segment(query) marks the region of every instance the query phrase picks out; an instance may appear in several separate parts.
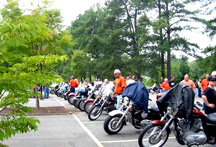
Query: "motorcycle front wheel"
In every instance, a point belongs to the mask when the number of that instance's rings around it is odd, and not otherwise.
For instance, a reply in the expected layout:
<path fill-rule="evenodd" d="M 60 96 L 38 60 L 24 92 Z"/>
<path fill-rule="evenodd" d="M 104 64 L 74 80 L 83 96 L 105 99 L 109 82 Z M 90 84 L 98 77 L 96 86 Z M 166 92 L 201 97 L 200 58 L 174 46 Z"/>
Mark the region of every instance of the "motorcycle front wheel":
<path fill-rule="evenodd" d="M 161 125 L 154 124 L 150 124 L 148 125 L 144 128 L 140 134 L 138 139 L 138 143 L 140 147 L 162 147 L 166 142 L 169 136 L 169 133 L 167 129 L 163 132 L 161 136 L 158 137 L 158 135 L 163 128 Z"/>
<path fill-rule="evenodd" d="M 89 112 L 88 114 L 88 118 L 91 120 L 95 120 L 99 118 L 102 113 L 103 109 L 103 107 L 100 111 L 100 107 L 102 106 L 93 106 Z"/>
<path fill-rule="evenodd" d="M 84 106 L 85 100 L 79 100 L 78 103 L 78 107 L 80 111 L 84 111 Z"/>
<path fill-rule="evenodd" d="M 84 107 L 84 111 L 88 114 L 93 105 L 93 103 L 87 102 L 85 102 Z"/>
<path fill-rule="evenodd" d="M 77 98 L 74 96 L 70 96 L 68 97 L 68 101 L 72 106 L 74 103 L 74 98 Z"/>
<path fill-rule="evenodd" d="M 121 115 L 115 115 L 113 116 L 108 116 L 104 122 L 104 128 L 105 132 L 111 135 L 116 134 L 122 129 L 124 124 L 122 119 L 121 121 L 117 126 L 117 124 L 119 121 L 121 117 Z"/>

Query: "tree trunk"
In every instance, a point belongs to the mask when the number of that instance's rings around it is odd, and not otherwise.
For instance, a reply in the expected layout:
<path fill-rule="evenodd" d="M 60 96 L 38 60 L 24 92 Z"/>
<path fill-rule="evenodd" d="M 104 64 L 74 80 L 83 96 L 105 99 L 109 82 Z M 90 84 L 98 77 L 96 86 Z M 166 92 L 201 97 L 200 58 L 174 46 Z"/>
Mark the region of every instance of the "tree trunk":
<path fill-rule="evenodd" d="M 37 95 L 36 100 L 36 107 L 39 108 L 40 108 L 39 97 Z"/>
<path fill-rule="evenodd" d="M 166 11 L 167 13 L 166 14 L 167 18 L 166 16 L 167 22 L 167 26 L 168 24 L 167 29 L 167 38 L 168 42 L 166 43 L 168 43 L 167 56 L 167 78 L 170 79 L 171 75 L 171 48 L 170 43 L 171 37 L 170 33 L 171 34 L 170 24 L 169 19 L 169 2 L 165 2 L 166 6 Z"/>
<path fill-rule="evenodd" d="M 165 64 L 164 59 L 164 51 L 162 47 L 160 53 L 161 51 L 161 58 L 160 56 L 161 60 L 161 76 L 164 77 L 165 77 L 165 69 L 164 62 Z M 162 28 L 160 28 L 160 46 L 163 46 L 163 37 Z M 161 19 L 161 0 L 158 0 L 158 5 L 159 15 L 159 19 Z"/>

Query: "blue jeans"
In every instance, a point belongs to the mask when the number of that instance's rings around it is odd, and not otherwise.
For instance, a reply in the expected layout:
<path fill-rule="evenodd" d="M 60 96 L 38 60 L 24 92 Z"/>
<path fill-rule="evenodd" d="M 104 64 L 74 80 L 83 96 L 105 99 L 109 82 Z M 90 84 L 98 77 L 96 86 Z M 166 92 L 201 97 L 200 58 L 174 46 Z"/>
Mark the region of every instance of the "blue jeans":
<path fill-rule="evenodd" d="M 196 88 L 196 97 L 199 97 L 199 88 Z"/>
<path fill-rule="evenodd" d="M 71 87 L 70 89 L 70 93 L 75 93 L 75 87 Z"/>
<path fill-rule="evenodd" d="M 46 87 L 44 89 L 44 98 L 49 98 L 49 89 L 50 88 Z"/>
<path fill-rule="evenodd" d="M 120 107 L 120 103 L 122 99 L 122 95 L 120 94 L 121 95 L 116 95 L 117 99 L 116 109 L 119 109 Z"/>

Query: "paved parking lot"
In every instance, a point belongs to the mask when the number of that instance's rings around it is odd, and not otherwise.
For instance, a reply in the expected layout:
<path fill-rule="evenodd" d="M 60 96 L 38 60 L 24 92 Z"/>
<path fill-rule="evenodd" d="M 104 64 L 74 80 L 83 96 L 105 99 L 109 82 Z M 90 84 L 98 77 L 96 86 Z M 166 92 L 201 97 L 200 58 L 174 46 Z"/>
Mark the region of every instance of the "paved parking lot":
<path fill-rule="evenodd" d="M 32 132 L 25 134 L 19 134 L 7 141 L 4 141 L 3 144 L 7 144 L 11 147 L 87 147 L 85 146 L 92 147 L 134 147 L 138 146 L 137 140 L 141 130 L 135 129 L 132 125 L 128 123 L 118 134 L 114 135 L 109 135 L 104 131 L 103 126 L 104 121 L 107 116 L 107 112 L 103 112 L 102 116 L 98 120 L 94 121 L 90 121 L 87 116 L 86 112 L 79 112 L 71 115 L 65 115 L 43 116 L 36 116 L 41 122 L 38 132 Z M 49 100 L 45 100 L 41 101 L 42 105 L 40 106 L 49 106 L 53 104 L 66 107 L 70 109 L 76 109 L 66 101 L 53 95 Z M 176 142 L 175 137 L 171 134 L 167 142 L 164 146 L 167 147 L 178 147 L 182 146 Z M 155 95 L 151 95 L 152 101 L 150 105 L 154 104 L 155 100 Z M 201 147 L 210 147 L 208 144 Z M 30 101 L 31 105 L 33 105 L 34 101 Z"/>

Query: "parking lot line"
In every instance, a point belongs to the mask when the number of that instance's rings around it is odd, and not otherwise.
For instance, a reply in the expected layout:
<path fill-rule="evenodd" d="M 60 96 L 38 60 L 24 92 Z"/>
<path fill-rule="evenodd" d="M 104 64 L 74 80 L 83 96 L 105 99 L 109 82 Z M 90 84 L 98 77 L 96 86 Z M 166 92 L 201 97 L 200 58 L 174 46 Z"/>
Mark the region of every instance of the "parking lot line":
<path fill-rule="evenodd" d="M 81 123 L 87 124 L 91 124 L 104 123 L 104 121 L 91 121 L 89 122 L 83 122 Z"/>
<path fill-rule="evenodd" d="M 104 147 L 101 143 L 94 135 L 87 127 L 83 124 L 77 116 L 73 114 L 73 116 L 84 130 L 93 140 L 98 146 L 99 147 Z"/>
<path fill-rule="evenodd" d="M 99 141 L 104 144 L 109 143 L 120 143 L 124 142 L 122 143 L 127 142 L 137 142 L 138 141 L 138 137 L 137 139 L 125 140 L 120 140 L 106 141 Z M 175 139 L 175 137 L 170 137 L 167 139 Z M 146 140 L 147 140 L 147 139 L 146 138 Z"/>
<path fill-rule="evenodd" d="M 66 108 L 66 107 L 62 102 L 57 99 L 58 98 L 53 97 L 56 101 L 60 103 L 62 106 Z"/>

